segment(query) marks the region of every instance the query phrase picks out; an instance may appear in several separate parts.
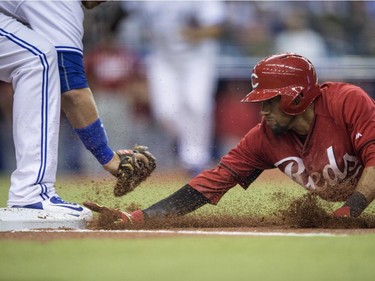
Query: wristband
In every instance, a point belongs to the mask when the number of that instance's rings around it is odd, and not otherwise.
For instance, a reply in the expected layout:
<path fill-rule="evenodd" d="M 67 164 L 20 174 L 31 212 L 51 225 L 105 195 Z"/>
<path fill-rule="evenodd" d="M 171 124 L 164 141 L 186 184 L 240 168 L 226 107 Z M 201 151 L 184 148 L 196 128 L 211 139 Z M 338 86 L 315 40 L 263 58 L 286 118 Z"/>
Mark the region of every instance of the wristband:
<path fill-rule="evenodd" d="M 94 155 L 101 165 L 107 164 L 113 157 L 114 153 L 108 144 L 108 139 L 104 127 L 100 118 L 98 118 L 95 122 L 84 128 L 75 129 L 76 134 L 77 133 L 85 147 Z"/>
<path fill-rule="evenodd" d="M 340 218 L 347 217 L 351 217 L 350 212 L 350 207 L 346 206 L 343 206 L 341 207 L 335 211 L 334 210 L 333 217 Z"/>
<path fill-rule="evenodd" d="M 367 199 L 366 198 L 362 193 L 358 192 L 354 192 L 347 200 L 343 207 L 349 207 L 350 209 L 350 216 L 353 217 L 358 217 L 362 212 L 368 205 Z"/>
<path fill-rule="evenodd" d="M 140 226 L 144 224 L 145 222 L 145 218 L 144 214 L 142 210 L 137 210 L 135 211 L 130 213 L 130 220 L 133 225 Z"/>

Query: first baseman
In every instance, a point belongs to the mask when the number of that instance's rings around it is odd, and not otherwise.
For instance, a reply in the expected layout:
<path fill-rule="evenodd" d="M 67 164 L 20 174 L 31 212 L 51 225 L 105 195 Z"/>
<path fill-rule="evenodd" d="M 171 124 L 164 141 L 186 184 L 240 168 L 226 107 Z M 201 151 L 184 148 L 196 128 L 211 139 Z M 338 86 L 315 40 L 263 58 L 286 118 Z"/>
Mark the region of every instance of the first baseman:
<path fill-rule="evenodd" d="M 0 1 L 0 11 L 10 16 L 27 25 L 37 33 L 49 41 L 56 49 L 57 55 L 61 88 L 61 105 L 70 123 L 86 148 L 91 152 L 102 166 L 106 170 L 117 177 L 121 174 L 119 168 L 123 158 L 121 157 L 122 151 L 130 152 L 127 150 L 119 150 L 115 152 L 109 145 L 107 135 L 103 124 L 100 118 L 94 98 L 87 81 L 83 63 L 83 45 L 82 40 L 84 32 L 83 26 L 84 14 L 82 6 L 90 9 L 106 1 L 82 1 L 76 0 L 74 1 Z M 139 183 L 139 177 L 136 175 L 135 181 Z M 30 80 L 35 79 L 30 76 Z M 34 105 L 31 101 L 29 105 Z"/>
<path fill-rule="evenodd" d="M 13 136 L 16 155 L 16 170 L 12 173 L 8 199 L 8 207 L 26 207 L 64 213 L 87 220 L 92 218 L 91 211 L 74 203 L 68 203 L 62 200 L 55 191 L 60 115 L 60 85 L 57 62 L 57 56 L 54 46 L 39 34 L 12 18 L 0 13 L 0 80 L 8 83 L 12 83 L 14 91 L 13 102 Z"/>
<path fill-rule="evenodd" d="M 216 205 L 226 192 L 238 184 L 246 190 L 264 170 L 277 168 L 303 187 L 306 191 L 314 193 L 326 201 L 345 202 L 333 215 L 339 217 L 358 217 L 375 198 L 375 104 L 368 94 L 355 85 L 338 82 L 327 82 L 319 85 L 314 66 L 307 58 L 293 53 L 286 53 L 267 57 L 256 64 L 251 75 L 252 90 L 241 102 L 261 103 L 262 121 L 245 135 L 240 142 L 223 157 L 215 168 L 203 171 L 180 189 L 168 197 L 143 210 L 138 210 L 130 214 L 110 209 L 125 223 L 141 224 L 147 220 L 168 216 L 184 215 L 208 203 Z M 110 210 L 88 201 L 85 205 L 95 211 L 101 212 Z"/>

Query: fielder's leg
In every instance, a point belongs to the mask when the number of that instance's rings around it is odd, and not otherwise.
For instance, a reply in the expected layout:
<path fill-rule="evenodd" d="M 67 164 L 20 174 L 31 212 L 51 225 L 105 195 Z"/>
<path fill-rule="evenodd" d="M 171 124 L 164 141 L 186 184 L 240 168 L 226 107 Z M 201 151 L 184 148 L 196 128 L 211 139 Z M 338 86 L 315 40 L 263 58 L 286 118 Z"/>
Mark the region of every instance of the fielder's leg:
<path fill-rule="evenodd" d="M 24 205 L 41 201 L 55 195 L 54 187 L 57 164 L 57 153 L 60 111 L 60 104 L 59 85 L 57 69 L 57 59 L 55 50 L 45 39 L 16 21 L 4 16 L 1 20 L 0 36 L 2 49 L 0 63 L 1 80 L 8 82 L 12 82 L 14 90 L 13 119 L 13 136 L 16 154 L 17 167 L 11 177 L 11 184 L 9 195 L 8 206 L 19 205 Z"/>

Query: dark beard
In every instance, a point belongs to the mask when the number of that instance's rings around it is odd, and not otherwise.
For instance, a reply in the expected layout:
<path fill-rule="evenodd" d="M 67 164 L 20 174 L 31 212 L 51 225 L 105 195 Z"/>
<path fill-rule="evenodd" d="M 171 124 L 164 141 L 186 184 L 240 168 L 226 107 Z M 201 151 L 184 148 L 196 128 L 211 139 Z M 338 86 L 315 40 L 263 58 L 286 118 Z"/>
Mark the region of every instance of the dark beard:
<path fill-rule="evenodd" d="M 286 126 L 281 126 L 277 125 L 276 127 L 272 127 L 271 129 L 274 135 L 275 134 L 277 136 L 283 135 L 288 129 L 288 127 Z"/>
<path fill-rule="evenodd" d="M 290 125 L 293 121 L 295 118 L 295 116 L 294 116 L 289 120 L 288 124 L 284 125 L 279 125 L 278 122 L 275 126 L 271 127 L 272 132 L 277 136 L 279 136 L 285 134 L 289 129 Z"/>

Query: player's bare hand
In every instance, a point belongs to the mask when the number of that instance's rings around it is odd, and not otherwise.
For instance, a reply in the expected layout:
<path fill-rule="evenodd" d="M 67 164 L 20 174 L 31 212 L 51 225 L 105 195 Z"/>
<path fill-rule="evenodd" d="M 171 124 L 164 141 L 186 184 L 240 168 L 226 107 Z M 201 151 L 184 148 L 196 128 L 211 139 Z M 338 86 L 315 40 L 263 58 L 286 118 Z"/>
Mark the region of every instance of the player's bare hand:
<path fill-rule="evenodd" d="M 123 229 L 135 227 L 139 227 L 143 226 L 144 222 L 144 214 L 142 210 L 137 210 L 130 213 L 116 209 L 110 208 L 106 206 L 100 205 L 94 202 L 87 201 L 82 204 L 89 209 L 99 214 L 98 226 L 104 229 Z"/>

